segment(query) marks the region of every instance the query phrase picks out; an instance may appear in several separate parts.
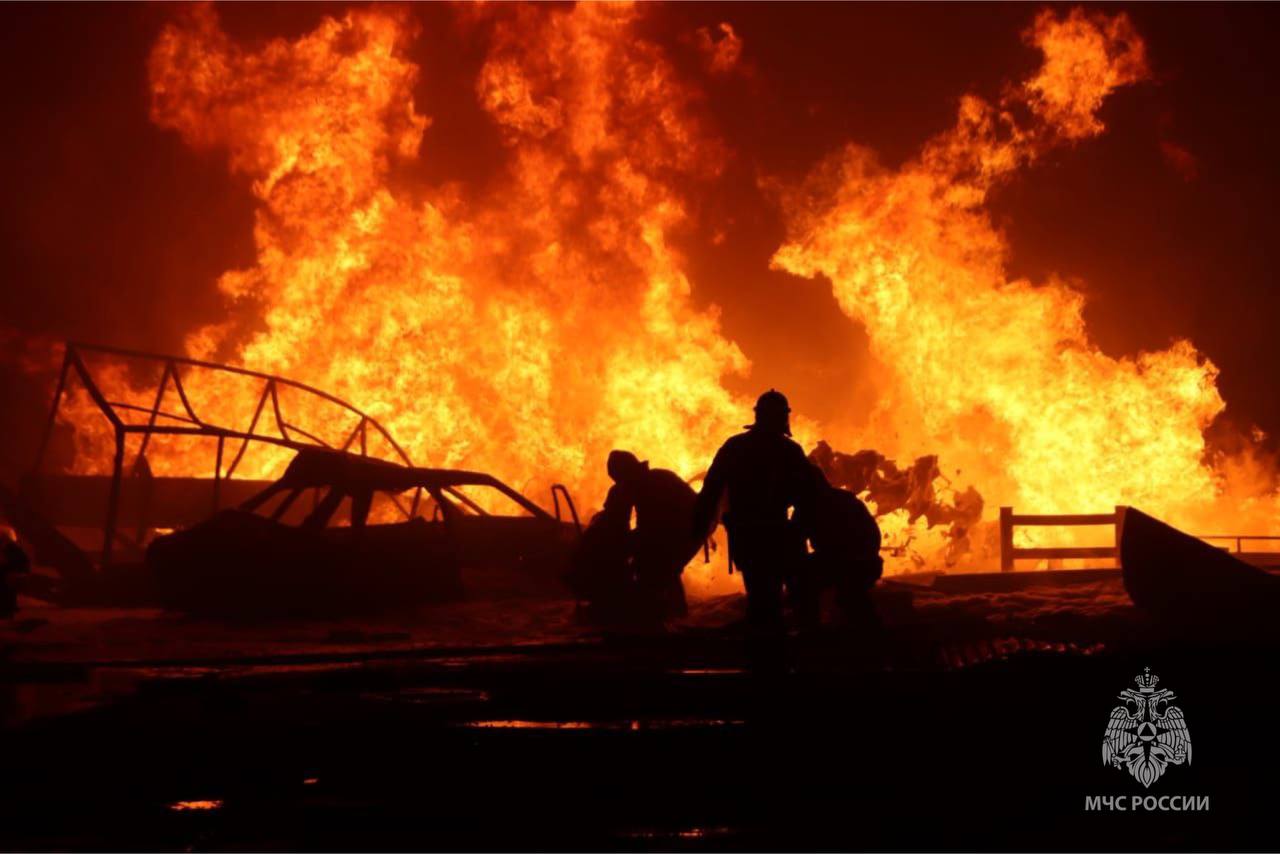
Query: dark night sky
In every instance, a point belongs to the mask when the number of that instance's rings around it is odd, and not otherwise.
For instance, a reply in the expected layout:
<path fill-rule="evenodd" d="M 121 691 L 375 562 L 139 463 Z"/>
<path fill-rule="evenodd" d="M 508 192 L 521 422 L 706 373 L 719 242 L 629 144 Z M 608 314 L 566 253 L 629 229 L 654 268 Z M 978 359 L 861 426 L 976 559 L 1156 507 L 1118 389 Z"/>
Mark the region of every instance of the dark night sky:
<path fill-rule="evenodd" d="M 1280 303 L 1272 283 L 1280 169 L 1276 165 L 1280 51 L 1275 50 L 1280 8 L 1273 5 L 1135 4 L 1126 8 L 1146 42 L 1156 80 L 1118 93 L 1102 110 L 1109 131 L 1099 139 L 1056 152 L 1000 190 L 993 207 L 1013 246 L 1013 273 L 1041 280 L 1052 271 L 1084 282 L 1090 333 L 1107 352 L 1118 356 L 1187 336 L 1222 368 L 1220 383 L 1233 421 L 1280 435 L 1280 407 L 1274 376 L 1280 353 L 1275 334 Z M 161 5 L 6 5 L 0 8 L 6 132 L 0 140 L 6 197 L 0 234 L 0 328 L 176 352 L 187 329 L 220 316 L 216 275 L 252 261 L 252 200 L 244 180 L 229 178 L 222 153 L 195 153 L 147 120 L 146 56 L 159 30 L 176 9 Z M 923 141 L 952 123 L 957 97 L 967 91 L 995 97 L 1002 82 L 1034 69 L 1038 57 L 1019 38 L 1038 5 L 683 4 L 652 10 L 646 26 L 680 67 L 697 62 L 685 36 L 698 27 L 728 20 L 742 38 L 752 75 L 707 84 L 707 109 L 714 127 L 735 152 L 726 174 L 702 203 L 708 222 L 733 211 L 733 227 L 720 247 L 695 228 L 682 242 L 698 301 L 722 305 L 725 330 L 756 362 L 752 388 L 813 369 L 847 392 L 841 398 L 796 401 L 829 417 L 857 404 L 856 376 L 866 357 L 864 336 L 836 308 L 827 287 L 766 271 L 767 259 L 783 237 L 779 213 L 756 187 L 761 174 L 796 182 L 824 155 L 852 140 L 872 147 L 890 164 L 909 158 Z M 474 78 L 487 50 L 481 31 L 458 29 L 452 6 L 416 6 L 424 30 L 411 55 L 423 67 L 417 94 L 419 111 L 432 117 L 413 180 L 483 182 L 502 159 L 498 134 L 474 102 Z M 337 6 L 252 4 L 221 8 L 225 28 L 238 39 L 302 33 Z M 7 376 L 0 391 L 15 409 L 39 410 L 43 392 Z M 1174 144 L 1194 157 L 1194 177 L 1183 173 L 1161 151 Z"/>

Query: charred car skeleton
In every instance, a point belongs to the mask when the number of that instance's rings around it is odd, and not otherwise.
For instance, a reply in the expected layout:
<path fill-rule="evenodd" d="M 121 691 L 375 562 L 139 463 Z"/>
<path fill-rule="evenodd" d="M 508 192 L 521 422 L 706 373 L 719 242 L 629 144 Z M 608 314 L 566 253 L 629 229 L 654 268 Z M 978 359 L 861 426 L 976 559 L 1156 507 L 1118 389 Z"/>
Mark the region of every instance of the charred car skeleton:
<path fill-rule="evenodd" d="M 564 486 L 553 486 L 554 516 L 491 475 L 476 472 L 410 467 L 330 450 L 300 450 L 280 479 L 240 505 L 188 529 L 158 537 L 149 546 L 146 559 L 165 606 L 212 616 L 314 616 L 385 611 L 467 596 L 563 594 L 561 579 L 579 533 L 576 511 Z M 573 522 L 558 519 L 562 495 Z"/>
<path fill-rule="evenodd" d="M 196 613 L 251 617 L 272 614 L 339 614 L 375 611 L 461 596 L 561 592 L 560 578 L 578 534 L 577 512 L 564 485 L 552 487 L 552 514 L 497 479 L 483 473 L 413 467 L 405 451 L 376 419 L 331 394 L 295 381 L 233 365 L 68 342 L 37 460 L 15 492 L 0 484 L 0 509 L 40 561 L 57 572 L 43 593 L 65 603 L 129 605 L 162 604 Z M 52 462 L 55 426 L 105 430 L 115 453 L 106 475 L 94 459 L 73 474 L 66 461 Z M 271 446 L 297 452 L 282 477 L 273 482 L 246 479 L 238 469 L 248 449 Z M 147 459 L 156 437 L 182 441 L 191 452 L 185 463 L 211 463 L 211 477 L 194 476 L 190 465 L 155 476 Z M 249 408 L 213 407 L 218 388 L 250 390 Z M 195 449 L 201 442 L 215 451 L 206 459 Z M 560 521 L 562 504 L 573 522 Z"/>

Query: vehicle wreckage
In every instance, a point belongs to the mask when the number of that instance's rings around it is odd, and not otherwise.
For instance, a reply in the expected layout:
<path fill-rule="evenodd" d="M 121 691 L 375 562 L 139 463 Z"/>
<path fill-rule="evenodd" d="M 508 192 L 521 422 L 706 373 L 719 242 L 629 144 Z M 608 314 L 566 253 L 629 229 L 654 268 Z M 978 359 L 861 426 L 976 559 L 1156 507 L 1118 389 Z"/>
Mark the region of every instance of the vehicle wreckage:
<path fill-rule="evenodd" d="M 38 461 L 16 492 L 0 489 L 0 507 L 42 566 L 54 568 L 59 577 L 34 581 L 41 595 L 68 604 L 156 604 L 197 614 L 247 616 L 354 613 L 380 611 L 466 596 L 565 594 L 560 581 L 581 528 L 568 488 L 553 485 L 551 513 L 493 476 L 479 472 L 417 467 L 378 421 L 332 395 L 284 378 L 218 363 L 68 343 Z M 110 475 L 50 473 L 46 451 L 73 381 L 110 426 L 115 450 Z M 248 426 L 222 425 L 198 412 L 187 385 L 196 373 L 262 384 Z M 147 462 L 149 440 L 160 435 L 215 442 L 212 478 L 155 476 Z M 94 356 L 127 366 L 133 377 L 155 378 L 153 405 L 146 407 L 111 397 L 89 362 Z M 345 416 L 345 441 L 332 444 L 296 423 L 284 403 L 301 395 Z M 282 476 L 273 481 L 232 477 L 249 447 L 258 443 L 294 452 Z M 126 468 L 126 440 L 141 436 L 136 454 Z M 175 412 L 163 407 L 167 391 L 181 404 Z M 391 460 L 374 456 L 375 444 Z"/>
<path fill-rule="evenodd" d="M 234 509 L 223 510 L 194 527 L 156 537 L 146 549 L 146 563 L 164 606 L 186 612 L 228 617 L 307 616 L 377 612 L 416 604 L 478 596 L 564 593 L 561 581 L 579 534 L 577 523 L 562 522 L 496 478 L 478 472 L 410 467 L 326 449 L 300 449 L 282 477 Z M 378 523 L 369 517 L 378 509 L 384 518 L 405 510 L 394 498 L 413 492 L 412 503 L 400 518 Z M 307 491 L 318 496 L 309 509 L 297 500 Z"/>
<path fill-rule="evenodd" d="M 68 344 L 37 462 L 14 491 L 0 485 L 0 510 L 40 565 L 58 573 L 27 578 L 27 591 L 64 604 L 160 605 L 196 614 L 237 618 L 374 612 L 469 596 L 568 595 L 561 581 L 582 528 L 567 487 L 552 485 L 550 512 L 488 473 L 416 467 L 383 426 L 345 401 L 295 381 L 234 366 L 95 346 Z M 1275 540 L 1280 538 L 1235 536 L 1236 554 L 1163 524 L 1133 508 L 1117 508 L 1115 548 L 1018 549 L 1002 534 L 1002 572 L 937 576 L 966 591 L 1086 580 L 1095 573 L 1120 574 L 1134 603 L 1164 623 L 1189 624 L 1244 618 L 1251 624 L 1267 623 L 1280 598 L 1280 580 L 1258 566 L 1275 567 L 1280 552 L 1244 553 L 1240 540 Z M 870 450 L 846 456 L 821 443 L 810 458 L 840 485 L 872 494 L 879 508 L 900 506 L 950 528 L 959 545 L 981 516 L 982 498 L 971 490 L 957 496 L 954 506 L 937 501 L 932 491 L 937 458 L 925 457 L 903 471 Z M 71 385 L 78 382 L 82 396 L 107 422 L 114 450 L 110 473 L 62 473 L 49 463 L 47 452 Z M 261 384 L 248 425 L 228 426 L 200 412 L 187 384 L 208 373 Z M 155 476 L 147 459 L 149 441 L 159 435 L 214 442 L 212 477 Z M 1011 572 L 1013 559 L 1076 553 L 1116 558 L 1117 569 Z M 299 426 L 286 404 L 301 395 L 346 417 L 338 442 Z M 250 445 L 274 446 L 293 456 L 277 481 L 233 477 Z M 150 377 L 149 406 L 114 398 L 120 388 L 99 382 L 91 365 L 94 356 L 125 367 L 134 386 Z M 1002 507 L 1002 522 L 1097 523 L 1101 515 L 1021 517 Z M 131 460 L 125 459 L 128 440 L 139 440 Z M 180 406 L 165 409 L 168 391 Z"/>
<path fill-rule="evenodd" d="M 1275 633 L 1275 616 L 1280 607 L 1280 578 L 1263 567 L 1275 568 L 1276 552 L 1263 553 L 1254 561 L 1185 533 L 1129 506 L 1121 510 L 1116 544 L 1126 590 L 1133 603 L 1162 624 L 1192 631 L 1209 631 L 1220 637 L 1241 633 Z M 1256 537 L 1271 540 L 1275 537 Z"/>

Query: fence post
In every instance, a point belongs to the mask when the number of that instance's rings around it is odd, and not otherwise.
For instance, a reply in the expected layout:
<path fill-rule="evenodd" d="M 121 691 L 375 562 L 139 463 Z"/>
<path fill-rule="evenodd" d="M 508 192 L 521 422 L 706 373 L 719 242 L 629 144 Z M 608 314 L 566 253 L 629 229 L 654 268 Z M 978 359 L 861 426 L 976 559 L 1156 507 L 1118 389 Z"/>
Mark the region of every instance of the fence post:
<path fill-rule="evenodd" d="M 1115 551 L 1115 564 L 1120 565 L 1121 528 L 1125 505 L 1116 505 L 1114 509 L 1113 539 Z"/>
<path fill-rule="evenodd" d="M 125 435 L 123 429 L 117 425 L 115 431 L 115 449 L 113 463 L 113 471 L 108 500 L 107 514 L 104 529 L 104 539 L 102 552 L 101 565 L 104 570 L 109 564 L 111 560 L 118 518 L 123 464 L 125 448 Z"/>
<path fill-rule="evenodd" d="M 1001 572 L 1012 572 L 1014 568 L 1013 547 L 1013 527 L 1012 523 L 1013 507 L 1000 507 L 1000 550 Z"/>
<path fill-rule="evenodd" d="M 219 435 L 217 442 L 213 490 L 213 512 L 217 513 L 220 508 L 220 498 L 222 478 L 222 470 L 224 450 L 225 436 Z"/>

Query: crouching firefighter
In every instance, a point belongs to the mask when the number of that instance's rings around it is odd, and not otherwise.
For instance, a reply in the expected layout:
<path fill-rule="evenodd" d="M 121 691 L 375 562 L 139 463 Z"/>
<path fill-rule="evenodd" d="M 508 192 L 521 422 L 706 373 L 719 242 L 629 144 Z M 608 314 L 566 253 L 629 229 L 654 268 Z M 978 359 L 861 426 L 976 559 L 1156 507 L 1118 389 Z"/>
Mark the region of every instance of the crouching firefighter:
<path fill-rule="evenodd" d="M 877 523 L 865 504 L 851 491 L 830 485 L 820 468 L 812 466 L 815 495 L 812 503 L 796 514 L 795 520 L 812 549 L 797 566 L 797 571 L 787 586 L 796 623 L 804 630 L 819 626 L 821 597 L 824 591 L 835 588 L 837 604 L 850 628 L 874 629 L 879 623 L 869 593 L 882 574 L 883 562 L 880 555 L 881 533 Z"/>
<path fill-rule="evenodd" d="M 791 513 L 805 513 L 815 494 L 812 467 L 800 446 L 790 438 L 789 405 L 785 396 L 774 389 L 762 394 L 755 405 L 755 421 L 742 433 L 729 438 L 716 454 L 704 480 L 695 511 L 695 535 L 700 539 L 711 535 L 723 500 L 725 507 L 722 519 L 728 534 L 730 560 L 742 573 L 748 600 L 748 654 L 757 670 L 777 671 L 784 668 L 783 586 L 805 555 L 803 533 L 791 520 Z"/>
<path fill-rule="evenodd" d="M 692 522 L 696 493 L 676 472 L 652 468 L 629 451 L 615 450 L 608 455 L 607 471 L 614 484 L 608 492 L 602 511 L 593 518 L 584 534 L 571 571 L 570 584 L 604 620 L 622 619 L 653 623 L 688 613 L 681 574 L 703 543 L 694 537 Z M 630 526 L 634 511 L 635 527 Z"/>

